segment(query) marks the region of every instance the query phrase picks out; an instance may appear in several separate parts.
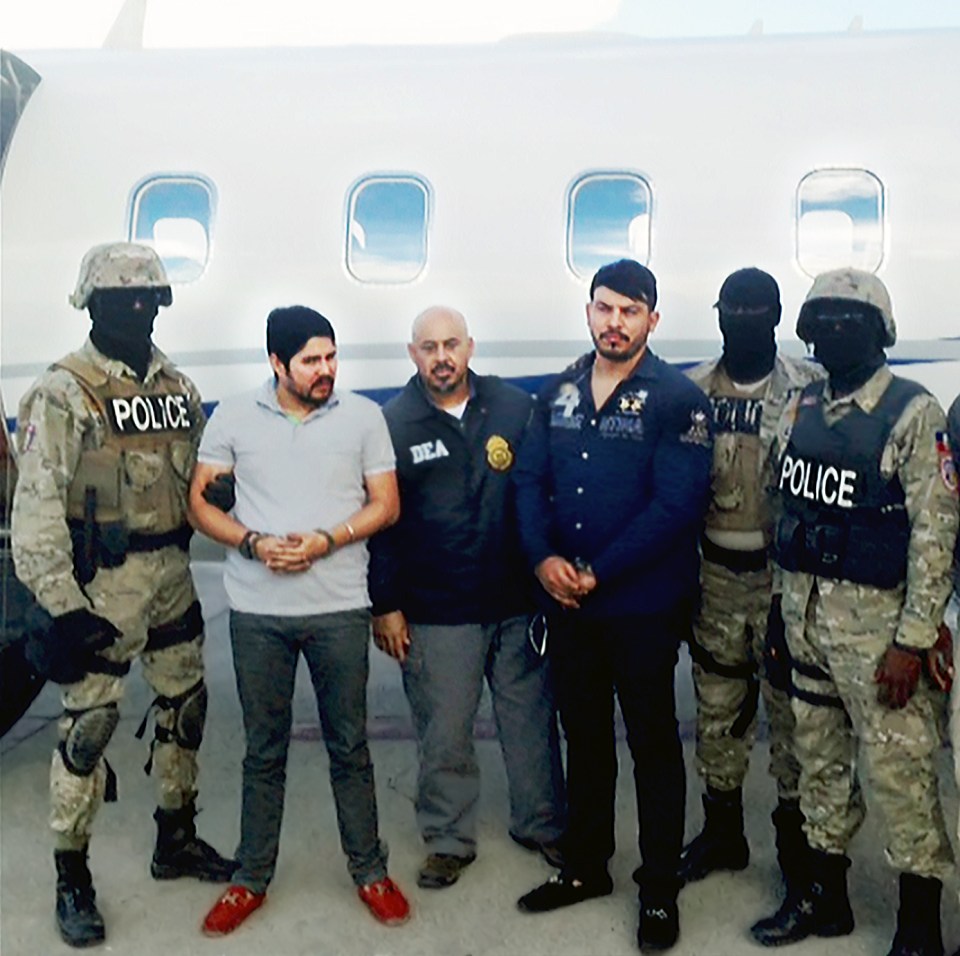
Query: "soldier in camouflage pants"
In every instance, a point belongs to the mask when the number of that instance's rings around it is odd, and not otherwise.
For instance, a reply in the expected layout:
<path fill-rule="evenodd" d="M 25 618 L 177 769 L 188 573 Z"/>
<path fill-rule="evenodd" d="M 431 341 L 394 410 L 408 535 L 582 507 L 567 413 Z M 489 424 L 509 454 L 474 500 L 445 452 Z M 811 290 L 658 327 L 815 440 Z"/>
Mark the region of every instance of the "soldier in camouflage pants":
<path fill-rule="evenodd" d="M 36 625 L 27 650 L 40 674 L 62 685 L 63 715 L 51 770 L 51 815 L 57 872 L 56 916 L 61 936 L 69 945 L 84 946 L 103 941 L 105 934 L 87 863 L 87 846 L 100 802 L 115 798 L 115 777 L 103 754 L 119 720 L 118 705 L 131 661 L 139 656 L 145 677 L 155 692 L 156 729 L 150 759 L 158 783 L 157 842 L 150 870 L 158 880 L 190 875 L 212 881 L 227 881 L 235 866 L 195 835 L 196 756 L 202 735 L 207 701 L 202 659 L 203 621 L 189 571 L 186 495 L 204 418 L 196 388 L 151 344 L 152 325 L 160 305 L 169 305 L 172 293 L 160 260 L 151 249 L 129 243 L 96 247 L 84 258 L 73 305 L 89 309 L 94 325 L 85 346 L 53 365 L 33 386 L 21 403 L 18 431 L 20 474 L 12 515 L 13 554 L 18 577 L 32 590 L 47 617 Z"/>
<path fill-rule="evenodd" d="M 848 268 L 818 276 L 800 314 L 797 331 L 828 370 L 829 383 L 810 386 L 785 410 L 776 441 L 782 453 L 778 486 L 782 506 L 776 534 L 777 559 L 783 573 L 783 614 L 791 659 L 796 751 L 801 763 L 801 802 L 811 854 L 806 884 L 792 892 L 776 914 L 753 925 L 753 935 L 762 945 L 783 945 L 811 936 L 841 936 L 853 931 L 853 917 L 846 890 L 847 846 L 863 820 L 864 808 L 856 771 L 858 747 L 864 750 L 869 783 L 887 824 L 886 858 L 900 874 L 900 908 L 890 956 L 943 956 L 939 908 L 942 878 L 952 871 L 952 853 L 943 822 L 933 756 L 939 744 L 938 717 L 945 700 L 921 678 L 950 592 L 950 568 L 958 521 L 956 482 L 944 433 L 946 419 L 936 400 L 917 384 L 892 376 L 882 351 L 896 340 L 889 295 L 877 276 Z"/>
<path fill-rule="evenodd" d="M 788 399 L 824 372 L 817 364 L 781 357 L 777 352 L 775 332 L 781 313 L 779 289 L 773 277 L 754 267 L 733 272 L 723 283 L 717 305 L 724 344 L 723 357 L 696 367 L 687 374 L 710 396 L 714 412 L 715 437 L 711 495 L 701 545 L 701 600 L 690 643 L 697 703 L 697 771 L 705 782 L 703 831 L 684 848 L 679 877 L 689 884 L 716 870 L 740 870 L 746 867 L 750 856 L 743 828 L 742 787 L 754 738 L 758 698 L 763 696 L 770 733 L 770 771 L 777 783 L 779 802 L 774 814 L 779 860 L 786 884 L 795 878 L 806 849 L 798 797 L 799 766 L 793 751 L 793 718 L 785 686 L 773 686 L 763 666 L 768 623 L 780 625 L 778 601 L 772 608 L 772 572 L 768 556 L 773 523 L 768 491 L 774 477 L 770 454 L 777 422 Z"/>

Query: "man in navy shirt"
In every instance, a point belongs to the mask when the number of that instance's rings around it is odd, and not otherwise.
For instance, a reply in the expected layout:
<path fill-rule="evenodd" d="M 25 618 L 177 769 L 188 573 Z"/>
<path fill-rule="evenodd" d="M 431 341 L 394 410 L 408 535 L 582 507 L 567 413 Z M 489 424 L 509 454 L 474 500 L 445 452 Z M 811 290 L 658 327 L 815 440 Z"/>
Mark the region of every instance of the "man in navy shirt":
<path fill-rule="evenodd" d="M 689 625 L 698 576 L 697 538 L 708 499 L 712 450 L 710 405 L 699 388 L 648 350 L 647 339 L 658 323 L 656 282 L 652 272 L 633 260 L 622 260 L 600 268 L 591 283 L 587 319 L 595 350 L 545 384 L 515 471 L 519 525 L 526 556 L 548 598 L 548 647 L 568 750 L 568 827 L 563 840 L 565 865 L 558 875 L 518 900 L 521 911 L 544 912 L 613 892 L 607 864 L 614 851 L 614 800 L 617 769 L 612 700 L 617 692 L 634 763 L 643 868 L 637 873 L 641 902 L 638 941 L 643 949 L 667 949 L 678 939 L 677 870 L 682 842 L 685 778 L 675 711 L 674 673 L 679 643 Z"/>

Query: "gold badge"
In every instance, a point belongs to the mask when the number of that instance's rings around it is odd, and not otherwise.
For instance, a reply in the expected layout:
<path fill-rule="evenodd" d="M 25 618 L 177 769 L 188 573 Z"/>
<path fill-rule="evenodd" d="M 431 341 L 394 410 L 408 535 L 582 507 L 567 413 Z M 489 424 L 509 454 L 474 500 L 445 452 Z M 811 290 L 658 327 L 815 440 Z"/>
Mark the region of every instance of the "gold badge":
<path fill-rule="evenodd" d="M 496 472 L 505 472 L 512 467 L 514 460 L 514 453 L 507 440 L 500 435 L 492 435 L 487 441 L 485 447 L 488 465 Z"/>

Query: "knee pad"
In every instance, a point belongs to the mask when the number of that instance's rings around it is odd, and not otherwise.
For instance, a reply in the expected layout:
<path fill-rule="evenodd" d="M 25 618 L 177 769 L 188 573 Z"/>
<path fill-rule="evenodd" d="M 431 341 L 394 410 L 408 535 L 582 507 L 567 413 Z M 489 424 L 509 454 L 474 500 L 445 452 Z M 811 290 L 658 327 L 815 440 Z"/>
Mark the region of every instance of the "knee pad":
<path fill-rule="evenodd" d="M 158 709 L 156 720 L 155 733 L 156 740 L 161 743 L 174 742 L 188 750 L 198 750 L 201 743 L 207 708 L 208 692 L 202 679 L 183 693 L 175 697 L 158 697 L 155 702 Z"/>
<path fill-rule="evenodd" d="M 74 775 L 86 777 L 93 773 L 119 721 L 119 714 L 116 702 L 80 711 L 68 711 L 73 721 L 59 746 L 61 756 L 68 771 Z"/>

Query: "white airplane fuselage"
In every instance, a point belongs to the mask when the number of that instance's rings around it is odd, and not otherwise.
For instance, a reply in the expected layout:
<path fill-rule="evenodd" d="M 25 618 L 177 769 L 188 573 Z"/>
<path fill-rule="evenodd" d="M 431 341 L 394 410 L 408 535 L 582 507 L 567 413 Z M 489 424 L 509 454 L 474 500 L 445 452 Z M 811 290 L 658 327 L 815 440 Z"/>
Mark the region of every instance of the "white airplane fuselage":
<path fill-rule="evenodd" d="M 713 302 L 724 276 L 743 265 L 759 265 L 779 279 L 784 305 L 781 342 L 797 353 L 793 324 L 820 253 L 804 254 L 801 184 L 810 173 L 851 169 L 879 181 L 882 195 L 865 227 L 879 273 L 891 291 L 901 341 L 891 356 L 947 403 L 958 390 L 959 330 L 952 313 L 960 299 L 960 138 L 955 98 L 960 86 L 960 32 L 655 42 L 615 37 L 535 38 L 471 47 L 20 53 L 42 78 L 15 131 L 2 181 L 1 375 L 7 414 L 46 364 L 80 344 L 89 320 L 66 304 L 84 251 L 96 243 L 129 238 L 131 198 L 138 185 L 153 176 L 201 177 L 215 195 L 204 272 L 192 281 L 174 283 L 174 304 L 157 318 L 155 340 L 197 383 L 208 402 L 253 385 L 268 375 L 264 346 L 265 316 L 275 306 L 302 302 L 325 313 L 337 328 L 343 386 L 363 390 L 398 387 L 412 371 L 404 347 L 413 317 L 430 303 L 445 302 L 465 312 L 478 345 L 476 370 L 513 378 L 555 371 L 589 346 L 583 307 L 589 281 L 570 267 L 571 199 L 583 177 L 637 175 L 649 188 L 644 255 L 659 280 L 661 322 L 650 345 L 669 360 L 690 361 L 715 355 L 720 345 Z M 349 247 L 360 240 L 350 223 L 352 190 L 366 177 L 413 177 L 426 188 L 425 262 L 410 281 L 365 281 L 350 271 Z"/>

